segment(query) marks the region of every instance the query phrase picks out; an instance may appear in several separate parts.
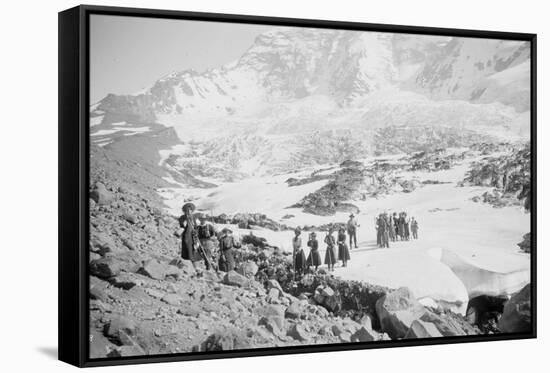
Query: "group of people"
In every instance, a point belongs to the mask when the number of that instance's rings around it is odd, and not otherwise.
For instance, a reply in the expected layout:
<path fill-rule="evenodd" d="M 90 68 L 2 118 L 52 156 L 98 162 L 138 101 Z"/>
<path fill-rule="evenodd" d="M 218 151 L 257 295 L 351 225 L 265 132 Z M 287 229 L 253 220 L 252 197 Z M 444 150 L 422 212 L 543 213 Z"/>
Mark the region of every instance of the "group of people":
<path fill-rule="evenodd" d="M 407 213 L 404 212 L 389 214 L 385 212 L 378 215 L 375 220 L 375 224 L 377 235 L 377 246 L 383 248 L 389 248 L 389 242 L 402 241 L 407 241 L 411 239 L 411 232 L 412 234 L 412 239 L 418 239 L 418 234 L 419 226 L 417 221 L 414 217 L 408 218 Z"/>
<path fill-rule="evenodd" d="M 240 242 L 233 237 L 231 229 L 226 227 L 218 233 L 214 226 L 208 222 L 204 216 L 200 216 L 198 224 L 194 218 L 195 205 L 187 202 L 182 208 L 183 213 L 178 220 L 182 231 L 181 235 L 182 241 L 181 255 L 183 259 L 191 260 L 194 264 L 203 260 L 207 269 L 214 268 L 229 271 L 234 270 L 236 265 L 234 250 L 241 247 Z M 299 227 L 295 229 L 292 241 L 293 253 L 293 265 L 296 273 L 303 274 L 313 269 L 316 271 L 323 263 L 328 266 L 329 271 L 334 271 L 335 264 L 342 261 L 342 267 L 346 267 L 351 259 L 350 249 L 357 246 L 357 230 L 359 226 L 357 219 L 351 214 L 345 226 L 341 226 L 337 229 L 331 224 L 322 242 L 327 246 L 323 262 L 319 250 L 319 241 L 315 232 L 310 232 L 305 246 L 309 247 L 309 252 L 306 257 L 302 240 L 302 231 Z M 377 246 L 383 248 L 389 248 L 389 242 L 409 240 L 418 238 L 418 223 L 413 216 L 409 219 L 406 212 L 389 214 L 385 212 L 376 216 Z M 215 254 L 216 241 L 218 242 L 219 250 L 219 256 Z"/>
<path fill-rule="evenodd" d="M 310 249 L 307 259 L 302 243 L 301 232 L 301 228 L 296 228 L 294 237 L 292 241 L 293 249 L 293 257 L 294 269 L 296 273 L 301 274 L 308 272 L 313 267 L 316 271 L 319 266 L 323 264 L 319 250 L 319 242 L 315 232 L 311 232 L 308 238 L 307 245 Z M 336 238 L 333 236 L 335 229 L 331 226 L 325 236 L 324 241 L 326 248 L 324 262 L 328 267 L 329 271 L 334 271 L 334 267 L 337 262 L 341 261 L 344 268 L 351 259 L 349 247 L 346 242 L 346 231 L 342 226 L 338 231 Z"/>
<path fill-rule="evenodd" d="M 236 265 L 234 251 L 237 248 L 241 247 L 240 242 L 233 237 L 231 229 L 226 227 L 220 232 L 216 232 L 215 227 L 207 221 L 204 216 L 199 216 L 199 224 L 196 223 L 194 216 L 195 206 L 191 203 L 186 203 L 182 208 L 183 214 L 179 219 L 179 223 L 183 231 L 181 235 L 182 239 L 182 246 L 181 255 L 183 259 L 191 260 L 194 264 L 203 260 L 208 271 L 212 267 L 227 271 L 234 270 Z M 215 242 L 218 241 L 219 247 L 219 258 L 215 254 Z"/>

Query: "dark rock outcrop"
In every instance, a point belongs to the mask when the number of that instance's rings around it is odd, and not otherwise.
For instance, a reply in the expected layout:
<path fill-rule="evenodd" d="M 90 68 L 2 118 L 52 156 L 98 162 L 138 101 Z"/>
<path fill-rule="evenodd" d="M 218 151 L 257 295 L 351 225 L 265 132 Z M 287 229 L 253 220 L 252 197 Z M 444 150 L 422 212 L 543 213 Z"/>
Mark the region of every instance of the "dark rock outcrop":
<path fill-rule="evenodd" d="M 498 324 L 500 330 L 505 333 L 525 333 L 530 332 L 532 327 L 531 310 L 531 286 L 529 283 L 521 290 L 510 298 L 510 299 L 504 306 L 504 310 Z"/>

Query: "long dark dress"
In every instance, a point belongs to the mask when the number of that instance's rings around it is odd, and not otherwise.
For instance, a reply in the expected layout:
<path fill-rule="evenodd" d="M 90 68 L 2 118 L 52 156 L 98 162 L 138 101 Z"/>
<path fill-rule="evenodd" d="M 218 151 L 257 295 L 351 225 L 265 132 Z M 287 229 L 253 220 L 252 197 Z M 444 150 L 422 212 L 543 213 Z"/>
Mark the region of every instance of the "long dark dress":
<path fill-rule="evenodd" d="M 405 239 L 405 219 L 402 215 L 399 219 L 399 227 L 398 234 L 402 240 Z"/>
<path fill-rule="evenodd" d="M 179 220 L 180 227 L 184 229 L 181 237 L 182 239 L 182 246 L 181 255 L 183 259 L 190 260 L 194 262 L 202 260 L 201 256 L 198 250 L 194 248 L 193 241 L 194 243 L 194 235 L 195 235 L 193 219 L 182 215 Z"/>
<path fill-rule="evenodd" d="M 335 242 L 334 237 L 330 234 L 328 234 L 325 238 L 325 242 L 327 245 L 325 256 L 324 264 L 326 264 L 330 266 L 334 265 L 336 262 L 335 246 Z"/>
<path fill-rule="evenodd" d="M 318 240 L 316 239 L 312 239 L 314 240 L 309 240 L 307 244 L 311 249 L 307 259 L 307 265 L 310 266 L 314 266 L 316 267 L 322 265 L 321 258 L 318 248 Z"/>
<path fill-rule="evenodd" d="M 298 272 L 302 272 L 307 268 L 306 259 L 304 251 L 301 246 L 302 245 L 302 241 L 300 237 L 294 237 L 293 240 L 293 249 L 295 270 Z"/>
<path fill-rule="evenodd" d="M 338 260 L 342 260 L 342 261 L 346 262 L 350 260 L 350 254 L 349 249 L 346 243 L 346 236 L 344 232 L 342 232 L 338 234 Z"/>

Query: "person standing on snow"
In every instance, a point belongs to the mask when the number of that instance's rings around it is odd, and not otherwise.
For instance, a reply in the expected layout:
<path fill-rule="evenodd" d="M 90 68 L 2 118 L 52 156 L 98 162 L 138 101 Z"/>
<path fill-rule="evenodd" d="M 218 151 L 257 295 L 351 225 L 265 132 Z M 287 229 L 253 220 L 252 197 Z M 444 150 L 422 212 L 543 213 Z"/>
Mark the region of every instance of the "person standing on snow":
<path fill-rule="evenodd" d="M 301 230 L 299 227 L 295 229 L 295 236 L 292 241 L 293 249 L 293 259 L 294 269 L 296 273 L 300 274 L 304 273 L 307 267 L 305 254 L 302 247 Z"/>
<path fill-rule="evenodd" d="M 405 238 L 407 241 L 410 240 L 410 219 L 408 218 L 406 213 L 404 213 L 404 232 Z"/>
<path fill-rule="evenodd" d="M 418 222 L 414 219 L 416 218 L 412 217 L 411 222 L 411 227 L 413 238 L 414 239 L 418 239 L 418 231 L 419 227 Z"/>
<path fill-rule="evenodd" d="M 388 214 L 385 211 L 381 216 L 381 231 L 382 231 L 381 235 L 382 247 L 385 248 L 389 248 L 389 231 L 391 228 L 391 224 L 390 226 Z"/>
<path fill-rule="evenodd" d="M 342 226 L 338 232 L 338 237 L 337 241 L 338 245 L 338 260 L 342 260 L 342 266 L 345 267 L 347 266 L 347 263 L 350 259 L 350 254 L 349 249 L 346 242 L 346 235 L 345 230 Z"/>
<path fill-rule="evenodd" d="M 389 213 L 388 222 L 388 233 L 389 239 L 393 242 L 395 242 L 395 225 L 393 216 L 390 214 Z"/>
<path fill-rule="evenodd" d="M 357 229 L 359 226 L 358 222 L 353 213 L 349 215 L 349 219 L 347 223 L 347 229 L 349 237 L 349 247 L 350 249 L 354 247 L 357 248 Z"/>
<path fill-rule="evenodd" d="M 325 237 L 324 241 L 327 245 L 324 264 L 327 264 L 328 266 L 329 271 L 334 271 L 334 265 L 336 262 L 335 245 L 336 243 L 334 238 L 332 234 L 333 232 L 333 227 L 330 227 L 328 232 L 326 236 Z"/>
<path fill-rule="evenodd" d="M 309 237 L 308 243 L 307 244 L 311 249 L 307 259 L 307 265 L 308 267 L 313 266 L 316 272 L 321 263 L 321 259 L 318 248 L 319 245 L 315 232 L 312 232 Z"/>

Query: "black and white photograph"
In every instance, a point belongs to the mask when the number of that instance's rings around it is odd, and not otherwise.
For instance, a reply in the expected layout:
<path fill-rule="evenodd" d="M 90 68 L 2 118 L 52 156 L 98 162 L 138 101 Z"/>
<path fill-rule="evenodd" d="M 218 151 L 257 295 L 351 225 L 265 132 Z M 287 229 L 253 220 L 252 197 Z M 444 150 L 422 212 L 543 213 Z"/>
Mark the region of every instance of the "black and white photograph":
<path fill-rule="evenodd" d="M 388 344 L 413 340 L 524 335 L 532 333 L 532 181 L 532 54 L 531 41 L 416 33 L 288 26 L 100 14 L 89 15 L 89 191 L 88 284 L 89 360 L 309 346 Z"/>

